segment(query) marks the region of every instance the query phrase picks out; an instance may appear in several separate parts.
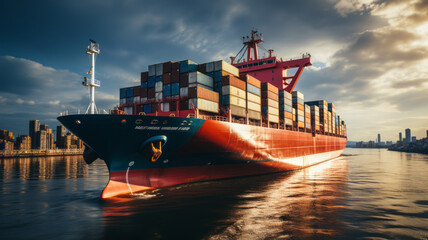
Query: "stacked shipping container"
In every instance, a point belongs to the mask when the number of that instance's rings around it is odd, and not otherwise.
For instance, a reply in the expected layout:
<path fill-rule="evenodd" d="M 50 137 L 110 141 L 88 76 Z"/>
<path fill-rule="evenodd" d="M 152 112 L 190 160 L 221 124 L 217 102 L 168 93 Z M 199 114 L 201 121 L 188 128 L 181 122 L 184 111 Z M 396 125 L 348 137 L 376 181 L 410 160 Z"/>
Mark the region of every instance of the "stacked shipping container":
<path fill-rule="evenodd" d="M 190 60 L 185 60 L 180 62 L 166 62 L 147 66 L 149 71 L 141 72 L 141 84 L 138 86 L 120 89 L 120 105 L 126 113 L 131 114 L 143 112 L 147 114 L 161 112 L 173 112 L 179 110 L 200 110 L 204 114 L 216 114 L 220 112 L 233 118 L 246 119 L 252 123 L 261 124 L 264 115 L 268 126 L 279 124 L 287 129 L 294 127 L 308 131 L 312 128 L 313 132 L 333 135 L 346 136 L 346 126 L 340 117 L 336 115 L 334 104 L 325 102 L 324 100 L 308 102 L 305 105 L 303 93 L 296 91 L 291 94 L 283 90 L 278 91 L 276 87 L 268 83 L 262 83 L 254 77 L 249 75 L 239 76 L 239 69 L 223 61 L 218 61 L 202 64 L 198 64 Z"/>
<path fill-rule="evenodd" d="M 295 91 L 293 91 L 292 94 L 292 100 L 293 108 L 296 109 L 297 117 L 296 115 L 295 127 L 298 128 L 305 128 L 305 113 L 304 100 L 304 96 L 301 92 Z"/>
<path fill-rule="evenodd" d="M 261 82 L 257 79 L 249 75 L 243 75 L 239 78 L 246 82 L 246 90 L 247 88 L 246 95 L 247 100 L 246 104 L 247 112 L 247 117 L 250 121 L 255 123 L 256 124 L 260 124 L 262 119 L 261 108 Z"/>
<path fill-rule="evenodd" d="M 279 93 L 279 111 L 280 122 L 283 122 L 284 126 L 287 127 L 292 127 L 293 125 L 293 120 L 292 101 L 292 94 L 284 90 L 280 90 Z"/>
<path fill-rule="evenodd" d="M 265 117 L 268 124 L 278 124 L 279 122 L 279 105 L 278 88 L 271 84 L 267 82 L 261 84 L 261 100 L 262 112 Z"/>

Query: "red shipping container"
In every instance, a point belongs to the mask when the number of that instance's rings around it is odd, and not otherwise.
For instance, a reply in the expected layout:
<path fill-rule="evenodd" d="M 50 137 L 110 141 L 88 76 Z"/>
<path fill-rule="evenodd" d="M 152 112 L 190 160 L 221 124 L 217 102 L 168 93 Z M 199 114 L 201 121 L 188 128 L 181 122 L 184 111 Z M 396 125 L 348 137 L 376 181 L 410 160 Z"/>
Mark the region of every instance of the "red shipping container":
<path fill-rule="evenodd" d="M 177 109 L 177 101 L 171 101 L 169 107 L 171 112 L 172 111 L 176 111 Z"/>
<path fill-rule="evenodd" d="M 190 110 L 188 109 L 189 107 L 189 102 L 188 100 L 184 100 L 179 102 L 179 106 L 180 110 Z"/>
<path fill-rule="evenodd" d="M 277 96 L 278 94 L 278 88 L 271 84 L 267 82 L 263 82 L 265 83 L 261 83 L 261 90 L 264 91 L 270 91 L 276 94 Z"/>
<path fill-rule="evenodd" d="M 218 102 L 219 100 L 219 94 L 216 92 L 204 88 L 197 86 L 199 87 L 192 87 L 188 89 L 188 94 L 189 98 L 199 98 L 209 100 L 214 102 Z"/>
<path fill-rule="evenodd" d="M 180 76 L 180 82 L 179 86 L 182 87 L 187 87 L 189 83 L 188 82 L 188 73 L 181 73 Z"/>
<path fill-rule="evenodd" d="M 172 69 L 172 63 L 174 62 L 170 61 L 168 62 L 163 63 L 163 71 L 164 75 L 166 73 L 171 73 Z"/>
<path fill-rule="evenodd" d="M 151 112 L 153 113 L 158 112 L 159 108 L 159 103 L 152 103 L 152 111 Z"/>
<path fill-rule="evenodd" d="M 140 97 L 143 98 L 147 98 L 148 96 L 148 89 L 146 88 L 141 88 L 140 93 Z"/>
<path fill-rule="evenodd" d="M 246 91 L 246 83 L 240 79 L 230 75 L 227 75 L 222 77 L 222 85 L 224 86 L 229 85 L 234 86 L 245 91 Z"/>
<path fill-rule="evenodd" d="M 155 88 L 148 88 L 148 96 L 146 97 L 151 98 L 155 98 Z"/>
<path fill-rule="evenodd" d="M 147 82 L 148 80 L 148 72 L 141 72 L 141 83 Z"/>
<path fill-rule="evenodd" d="M 171 73 L 164 73 L 163 76 L 163 84 L 170 84 L 171 82 Z"/>
<path fill-rule="evenodd" d="M 141 86 L 137 86 L 133 87 L 133 96 L 135 97 L 136 96 L 140 96 L 141 92 L 140 89 L 141 91 Z"/>
<path fill-rule="evenodd" d="M 240 75 L 240 80 L 241 78 L 244 82 L 245 81 L 250 84 L 259 88 L 261 87 L 261 81 L 256 78 L 248 74 L 244 74 L 246 75 Z"/>

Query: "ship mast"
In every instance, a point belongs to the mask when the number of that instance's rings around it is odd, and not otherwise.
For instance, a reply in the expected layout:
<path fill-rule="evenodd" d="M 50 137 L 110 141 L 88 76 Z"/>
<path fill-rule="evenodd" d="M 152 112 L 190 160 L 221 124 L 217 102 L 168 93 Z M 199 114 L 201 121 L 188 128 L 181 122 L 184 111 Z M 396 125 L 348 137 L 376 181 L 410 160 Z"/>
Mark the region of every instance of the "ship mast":
<path fill-rule="evenodd" d="M 91 69 L 89 72 L 90 76 L 91 74 L 91 79 L 86 79 L 88 78 L 84 77 L 84 82 L 82 82 L 83 85 L 88 87 L 89 89 L 89 94 L 90 102 L 86 111 L 86 115 L 90 109 L 90 114 L 94 114 L 99 112 L 98 111 L 95 104 L 95 87 L 100 87 L 100 81 L 96 80 L 95 79 L 95 54 L 99 54 L 100 52 L 99 48 L 99 44 L 92 40 L 90 40 L 91 42 L 89 46 L 87 46 L 86 54 L 91 55 L 92 62 L 91 60 Z"/>

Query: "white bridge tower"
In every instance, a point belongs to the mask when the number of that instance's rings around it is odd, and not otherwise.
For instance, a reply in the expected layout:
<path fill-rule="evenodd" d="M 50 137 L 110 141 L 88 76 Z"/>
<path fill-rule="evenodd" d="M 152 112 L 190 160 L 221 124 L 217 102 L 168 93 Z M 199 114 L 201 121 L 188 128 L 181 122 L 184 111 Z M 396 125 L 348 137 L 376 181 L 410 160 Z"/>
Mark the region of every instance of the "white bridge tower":
<path fill-rule="evenodd" d="M 84 82 L 83 80 L 82 85 L 87 86 L 89 89 L 89 94 L 90 102 L 88 107 L 86 111 L 86 114 L 91 113 L 89 114 L 93 114 L 98 113 L 98 111 L 95 104 L 95 87 L 100 87 L 100 81 L 96 80 L 95 79 L 95 54 L 99 54 L 100 52 L 99 48 L 99 44 L 92 40 L 90 40 L 91 42 L 89 46 L 87 48 L 86 53 L 92 57 L 91 69 L 88 74 L 90 74 L 91 78 L 84 77 Z"/>

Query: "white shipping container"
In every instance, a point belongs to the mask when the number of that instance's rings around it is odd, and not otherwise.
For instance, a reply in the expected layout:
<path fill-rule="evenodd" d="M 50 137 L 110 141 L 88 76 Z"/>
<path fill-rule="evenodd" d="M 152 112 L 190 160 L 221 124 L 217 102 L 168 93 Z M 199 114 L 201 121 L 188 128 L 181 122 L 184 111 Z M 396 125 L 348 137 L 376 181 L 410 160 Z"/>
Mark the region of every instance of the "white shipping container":
<path fill-rule="evenodd" d="M 189 75 L 189 84 L 194 83 L 198 83 L 207 86 L 211 88 L 215 87 L 214 86 L 213 78 L 212 78 L 209 76 L 199 72 L 190 72 Z"/>
<path fill-rule="evenodd" d="M 228 63 L 222 60 L 214 62 L 214 71 L 224 71 L 232 74 L 237 77 L 239 77 L 239 69 Z"/>
<path fill-rule="evenodd" d="M 295 98 L 296 98 L 296 97 L 300 99 L 304 99 L 304 97 L 303 93 L 302 93 L 298 91 L 293 91 L 292 93 L 292 97 Z"/>
<path fill-rule="evenodd" d="M 147 97 L 143 97 L 142 96 L 141 101 L 147 101 L 149 99 Z"/>
<path fill-rule="evenodd" d="M 300 110 L 298 110 L 298 115 L 303 116 L 304 116 L 304 111 Z"/>
<path fill-rule="evenodd" d="M 140 96 L 135 96 L 133 99 L 134 102 L 139 102 L 140 100 Z"/>
<path fill-rule="evenodd" d="M 247 92 L 247 100 L 258 104 L 260 105 L 261 103 L 261 97 L 251 93 Z"/>
<path fill-rule="evenodd" d="M 133 107 L 125 107 L 124 110 L 125 113 L 132 115 L 133 113 Z"/>
<path fill-rule="evenodd" d="M 120 105 L 127 103 L 126 102 L 126 98 L 122 98 L 121 100 L 120 98 Z"/>
<path fill-rule="evenodd" d="M 279 123 L 279 117 L 276 115 L 268 114 L 268 121 L 270 122 Z"/>
<path fill-rule="evenodd" d="M 210 101 L 205 99 L 197 98 L 191 98 L 193 99 L 189 99 L 189 109 L 193 109 L 193 105 L 197 108 L 201 110 L 207 111 L 209 112 L 218 113 L 219 109 L 219 106 L 217 102 Z"/>
<path fill-rule="evenodd" d="M 277 108 L 273 108 L 271 107 L 268 109 L 268 113 L 273 115 L 278 116 L 279 114 L 279 110 Z"/>
<path fill-rule="evenodd" d="M 213 72 L 214 70 L 214 62 L 210 62 L 206 64 L 206 72 Z"/>
<path fill-rule="evenodd" d="M 148 68 L 149 71 L 148 76 L 155 76 L 156 74 L 156 65 L 149 65 Z"/>
<path fill-rule="evenodd" d="M 183 97 L 187 97 L 188 95 L 188 87 L 183 87 L 181 88 L 180 89 L 180 96 Z"/>
<path fill-rule="evenodd" d="M 195 87 L 200 87 L 213 91 L 213 88 L 202 84 L 196 83 L 189 83 L 188 87 L 190 88 Z"/>
<path fill-rule="evenodd" d="M 246 100 L 244 99 L 239 98 L 231 95 L 227 95 L 229 96 L 229 103 L 230 105 L 234 105 L 236 106 L 245 108 L 246 106 Z"/>
<path fill-rule="evenodd" d="M 156 76 L 162 76 L 163 74 L 163 63 L 160 63 L 155 65 L 156 67 Z"/>
<path fill-rule="evenodd" d="M 155 99 L 158 100 L 162 100 L 163 98 L 163 93 L 161 92 L 156 92 L 155 95 Z"/>
<path fill-rule="evenodd" d="M 244 99 L 246 99 L 246 91 L 245 91 L 234 86 L 228 85 L 224 86 L 222 86 L 222 95 L 231 95 Z"/>
<path fill-rule="evenodd" d="M 268 99 L 268 106 L 270 106 L 278 109 L 279 105 L 278 101 L 268 98 L 267 101 Z"/>
<path fill-rule="evenodd" d="M 291 103 L 292 98 L 292 94 L 286 91 L 284 91 L 284 99 L 290 100 Z"/>
<path fill-rule="evenodd" d="M 292 125 L 293 123 L 292 119 L 289 119 L 285 118 L 285 121 L 284 121 L 286 125 Z"/>
<path fill-rule="evenodd" d="M 159 81 L 161 82 L 156 82 L 155 85 L 155 92 L 162 92 L 163 90 L 163 82 Z"/>
<path fill-rule="evenodd" d="M 247 109 L 249 110 L 258 111 L 256 112 L 261 112 L 261 105 L 253 102 L 248 101 L 247 104 Z"/>
<path fill-rule="evenodd" d="M 170 106 L 169 102 L 165 102 L 167 103 L 161 103 L 161 111 L 164 112 L 169 112 L 170 110 Z"/>

